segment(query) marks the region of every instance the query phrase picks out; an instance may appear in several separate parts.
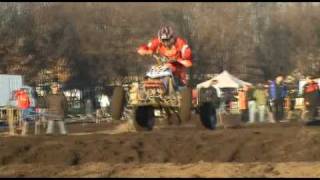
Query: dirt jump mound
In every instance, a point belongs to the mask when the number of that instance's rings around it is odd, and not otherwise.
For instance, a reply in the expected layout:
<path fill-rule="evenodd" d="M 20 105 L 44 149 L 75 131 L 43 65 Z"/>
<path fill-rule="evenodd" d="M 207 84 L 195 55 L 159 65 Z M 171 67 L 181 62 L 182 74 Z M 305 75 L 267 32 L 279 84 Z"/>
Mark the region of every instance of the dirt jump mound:
<path fill-rule="evenodd" d="M 80 136 L 42 136 L 18 137 L 0 137 L 0 166 L 30 165 L 34 165 L 46 167 L 51 167 L 52 165 L 64 167 L 83 166 L 89 163 L 126 164 L 172 163 L 178 165 L 184 165 L 197 163 L 201 162 L 206 163 L 230 163 L 281 162 L 314 162 L 320 160 L 319 149 L 320 151 L 320 129 L 313 127 L 307 127 L 300 124 L 271 124 L 251 126 L 245 128 L 231 129 L 218 129 L 214 131 L 186 127 L 182 128 L 160 129 L 149 132 L 142 132 L 138 133 L 130 131 L 126 123 L 115 126 L 111 131 L 122 133 L 106 134 L 91 134 Z"/>

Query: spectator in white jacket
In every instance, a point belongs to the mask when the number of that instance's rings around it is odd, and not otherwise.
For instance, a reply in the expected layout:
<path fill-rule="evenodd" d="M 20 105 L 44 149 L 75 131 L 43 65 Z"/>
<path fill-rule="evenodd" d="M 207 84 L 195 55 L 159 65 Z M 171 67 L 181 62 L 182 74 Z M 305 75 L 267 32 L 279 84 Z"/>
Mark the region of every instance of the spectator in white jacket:
<path fill-rule="evenodd" d="M 109 97 L 105 94 L 102 94 L 100 101 L 100 106 L 102 111 L 102 115 L 105 117 L 108 112 L 110 105 Z"/>

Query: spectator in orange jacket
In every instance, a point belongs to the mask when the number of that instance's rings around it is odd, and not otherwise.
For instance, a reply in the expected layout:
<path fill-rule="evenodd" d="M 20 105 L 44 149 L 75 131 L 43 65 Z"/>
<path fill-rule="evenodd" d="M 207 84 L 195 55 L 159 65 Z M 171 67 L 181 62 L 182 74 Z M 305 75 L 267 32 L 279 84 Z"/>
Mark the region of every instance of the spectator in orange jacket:
<path fill-rule="evenodd" d="M 141 55 L 150 55 L 156 53 L 163 57 L 165 57 L 170 61 L 166 63 L 166 66 L 170 68 L 176 78 L 180 80 L 181 85 L 187 85 L 187 75 L 186 70 L 192 66 L 192 57 L 191 50 L 186 41 L 180 37 L 176 37 L 171 27 L 167 26 L 163 26 L 158 32 L 158 37 L 152 39 L 147 45 L 143 45 L 138 48 L 138 53 Z"/>
<path fill-rule="evenodd" d="M 238 95 L 239 109 L 241 113 L 241 121 L 243 122 L 247 122 L 248 120 L 248 101 L 247 92 L 248 88 L 246 86 L 244 87 L 239 89 Z"/>
<path fill-rule="evenodd" d="M 27 121 L 29 113 L 30 104 L 31 104 L 27 89 L 24 89 L 22 88 L 15 93 L 15 97 L 17 101 L 17 106 L 19 109 L 21 113 L 21 119 L 23 126 L 22 131 L 22 135 L 26 135 L 27 133 L 28 125 L 28 121 Z"/>
<path fill-rule="evenodd" d="M 28 93 L 29 92 L 25 89 L 21 89 L 19 90 L 15 93 L 16 101 L 17 99 L 17 104 L 18 108 L 20 108 L 22 110 L 28 109 L 30 106 L 30 99 Z"/>

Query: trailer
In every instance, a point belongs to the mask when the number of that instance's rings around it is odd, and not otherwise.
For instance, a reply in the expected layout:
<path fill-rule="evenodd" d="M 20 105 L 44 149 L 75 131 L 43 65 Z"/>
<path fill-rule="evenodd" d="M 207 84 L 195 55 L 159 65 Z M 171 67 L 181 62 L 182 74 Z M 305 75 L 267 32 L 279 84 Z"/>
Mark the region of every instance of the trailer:
<path fill-rule="evenodd" d="M 0 74 L 0 125 L 2 128 L 4 124 L 9 126 L 9 132 L 12 136 L 16 131 L 20 131 L 22 126 L 21 118 L 20 117 L 21 115 L 19 109 L 17 108 L 17 104 L 14 96 L 16 91 L 22 88 L 27 89 L 30 100 L 30 112 L 35 110 L 36 103 L 35 100 L 35 90 L 33 87 L 25 85 L 23 81 L 23 76 L 21 75 L 16 75 Z M 30 118 L 34 120 L 35 117 L 36 116 L 31 113 Z"/>
<path fill-rule="evenodd" d="M 13 107 L 16 106 L 16 102 L 12 99 L 13 94 L 12 93 L 17 90 L 23 87 L 23 77 L 20 75 L 16 75 L 0 74 L 0 119 L 1 121 L 5 121 L 7 112 L 6 111 L 7 107 L 9 106 Z"/>
<path fill-rule="evenodd" d="M 13 92 L 23 87 L 23 79 L 21 75 L 14 75 L 0 74 L 0 107 L 3 107 L 9 105 L 14 105 L 12 101 L 11 102 L 12 92 Z"/>

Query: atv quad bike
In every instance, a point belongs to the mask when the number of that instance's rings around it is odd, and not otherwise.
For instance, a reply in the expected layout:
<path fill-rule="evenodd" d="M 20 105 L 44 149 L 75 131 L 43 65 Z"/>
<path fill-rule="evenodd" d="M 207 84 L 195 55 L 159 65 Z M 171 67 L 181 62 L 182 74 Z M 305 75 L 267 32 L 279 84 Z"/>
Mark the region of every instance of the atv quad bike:
<path fill-rule="evenodd" d="M 157 64 L 151 67 L 147 72 L 143 81 L 131 83 L 129 90 L 126 92 L 122 86 L 115 87 L 111 103 L 112 118 L 115 120 L 119 120 L 123 114 L 125 103 L 127 108 L 131 109 L 131 120 L 134 127 L 137 131 L 150 131 L 154 127 L 156 118 L 162 118 L 168 120 L 174 115 L 176 116 L 180 124 L 185 122 L 189 122 L 191 115 L 191 111 L 195 109 L 200 114 L 200 118 L 203 126 L 209 129 L 214 129 L 216 124 L 215 113 L 212 109 L 213 108 L 208 92 L 210 95 L 210 89 L 207 90 L 203 89 L 199 92 L 206 94 L 206 98 L 193 97 L 192 88 L 185 86 L 179 86 L 179 81 L 175 79 L 170 69 L 163 65 L 169 60 L 153 54 L 153 57 L 157 60 Z"/>

